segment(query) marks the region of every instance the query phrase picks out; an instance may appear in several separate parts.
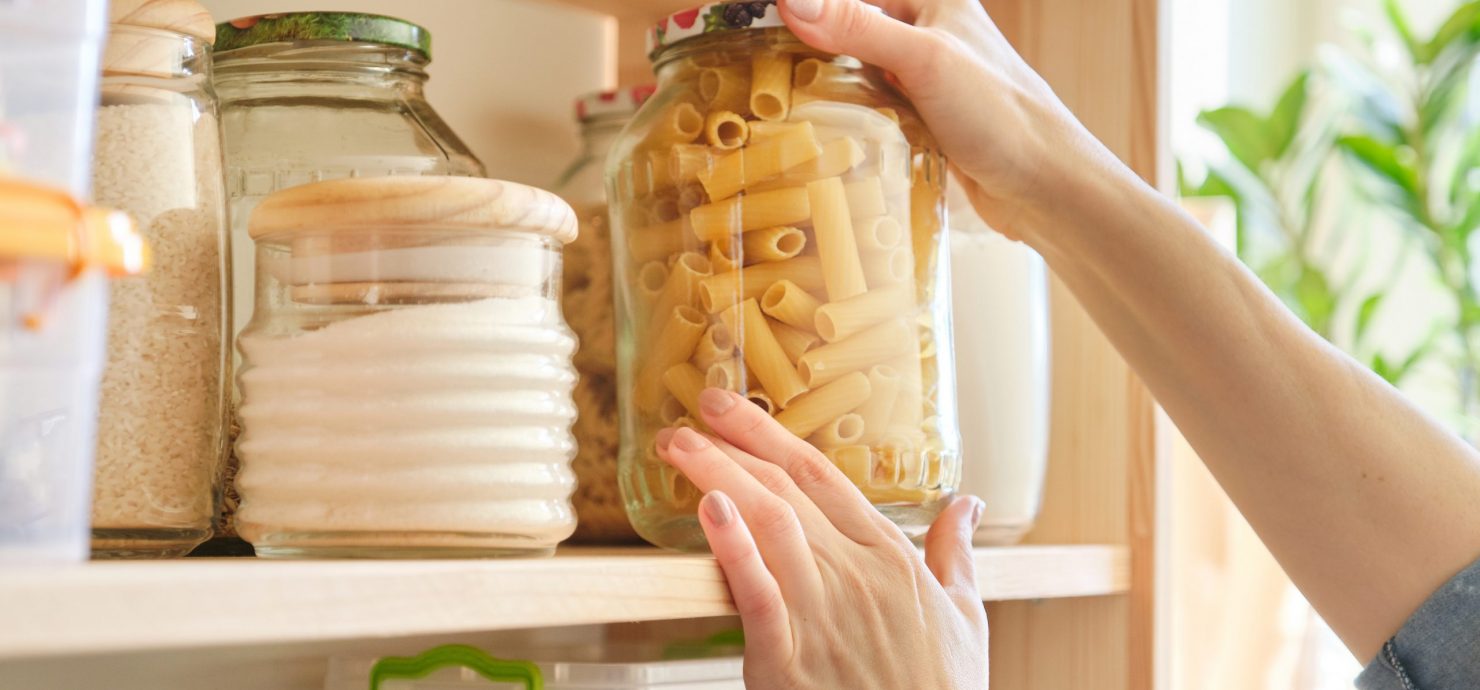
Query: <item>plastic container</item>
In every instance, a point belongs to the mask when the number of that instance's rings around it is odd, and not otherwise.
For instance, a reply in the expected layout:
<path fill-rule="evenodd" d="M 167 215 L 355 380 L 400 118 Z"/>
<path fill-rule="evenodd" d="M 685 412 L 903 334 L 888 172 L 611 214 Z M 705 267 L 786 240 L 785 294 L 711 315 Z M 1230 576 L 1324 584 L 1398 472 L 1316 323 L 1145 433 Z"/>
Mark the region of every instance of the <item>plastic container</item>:
<path fill-rule="evenodd" d="M 1029 247 L 1009 240 L 988 229 L 953 185 L 950 202 L 952 262 L 956 318 L 955 340 L 957 357 L 963 454 L 961 492 L 982 497 L 986 505 L 974 540 L 980 545 L 1004 545 L 1019 542 L 1032 527 L 1038 514 L 1047 470 L 1051 387 L 1050 373 L 1051 351 L 1047 272 L 1043 260 Z"/>
<path fill-rule="evenodd" d="M 102 95 L 98 112 L 93 189 L 97 202 L 127 211 L 137 222 L 156 259 L 150 274 L 112 283 L 108 357 L 102 385 L 92 520 L 94 557 L 145 557 L 182 556 L 209 536 L 219 500 L 224 451 L 224 382 L 228 380 L 224 291 L 225 230 L 222 156 L 209 50 L 215 34 L 210 14 L 193 0 L 115 0 L 110 9 L 112 25 L 103 63 Z"/>
<path fill-rule="evenodd" d="M 617 410 L 615 332 L 612 251 L 608 221 L 604 170 L 607 153 L 618 134 L 646 98 L 652 94 L 653 86 L 591 93 L 576 100 L 576 113 L 581 125 L 582 149 L 576 160 L 562 173 L 553 190 L 574 207 L 581 224 L 580 237 L 564 251 L 563 302 L 567 320 L 581 342 L 574 359 L 580 378 L 574 394 L 579 414 L 574 430 L 578 447 L 573 465 L 579 485 L 572 501 L 579 519 L 574 541 L 610 543 L 633 541 L 637 537 L 627 517 L 617 486 L 617 458 L 620 439 Z"/>
<path fill-rule="evenodd" d="M 220 100 L 227 175 L 227 205 L 232 259 L 230 291 L 233 316 L 233 343 L 253 314 L 254 247 L 248 234 L 248 220 L 255 205 L 274 191 L 318 181 L 360 177 L 437 175 L 484 176 L 483 166 L 425 99 L 426 69 L 431 61 L 431 35 L 425 28 L 397 18 L 347 12 L 291 12 L 235 19 L 218 25 L 215 52 L 215 86 Z M 235 499 L 229 480 L 221 531 L 232 534 Z M 235 472 L 235 457 L 228 468 L 228 478 Z"/>
<path fill-rule="evenodd" d="M 559 306 L 560 250 L 578 232 L 574 213 L 549 192 L 507 182 L 460 177 L 392 177 L 321 182 L 278 192 L 259 204 L 249 227 L 257 246 L 257 311 L 238 341 L 242 353 L 238 489 L 241 496 L 237 530 L 264 557 L 470 557 L 549 554 L 576 524 L 568 499 L 575 485 L 571 470 L 575 339 L 563 320 Z"/>
<path fill-rule="evenodd" d="M 516 661 L 496 659 L 475 648 L 459 645 L 447 645 L 430 650 L 416 657 L 375 659 L 335 657 L 331 661 L 325 684 L 325 690 L 452 690 L 463 688 L 485 690 L 691 690 L 744 690 L 743 660 L 737 657 L 653 661 L 649 660 L 557 661 Z M 559 658 L 561 651 L 551 651 L 538 658 Z M 604 655 L 622 657 L 609 650 L 603 650 Z"/>
<path fill-rule="evenodd" d="M 921 536 L 957 488 L 960 461 L 951 330 L 949 250 L 944 233 L 944 160 L 909 102 L 889 86 L 883 73 L 850 57 L 819 54 L 785 29 L 773 4 L 713 3 L 668 17 L 652 34 L 659 89 L 620 136 L 608 169 L 617 260 L 619 373 L 623 432 L 620 483 L 632 522 L 643 537 L 660 546 L 689 550 L 706 546 L 694 512 L 700 493 L 655 453 L 654 435 L 666 425 L 699 425 L 695 398 L 705 385 L 731 388 L 757 401 L 793 432 L 823 449 L 879 509 L 912 537 Z"/>
<path fill-rule="evenodd" d="M 142 272 L 148 259 L 130 220 L 121 213 L 85 210 L 65 193 L 11 179 L 0 179 L 0 565 L 57 563 L 84 560 L 88 552 L 88 516 L 98 388 L 104 358 L 108 275 Z"/>
<path fill-rule="evenodd" d="M 106 0 L 45 0 L 41 1 L 0 2 L 0 175 L 13 175 L 65 190 L 80 200 L 88 198 L 93 114 L 97 97 L 99 57 L 106 30 Z"/>

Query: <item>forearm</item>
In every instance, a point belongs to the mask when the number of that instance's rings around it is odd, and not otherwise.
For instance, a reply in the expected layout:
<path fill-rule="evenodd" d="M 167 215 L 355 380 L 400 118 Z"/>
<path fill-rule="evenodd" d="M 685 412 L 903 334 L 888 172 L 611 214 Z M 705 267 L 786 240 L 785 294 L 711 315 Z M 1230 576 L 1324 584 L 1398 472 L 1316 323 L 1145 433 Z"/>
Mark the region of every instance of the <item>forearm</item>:
<path fill-rule="evenodd" d="M 1480 555 L 1480 466 L 1472 449 L 1417 411 L 1389 386 L 1307 330 L 1241 265 L 1213 242 L 1196 222 L 1108 158 L 1098 158 L 1099 169 L 1058 175 L 1063 185 L 1053 203 L 1030 206 L 1013 229 L 1041 252 L 1148 386 L 1303 592 L 1360 658 L 1368 659 L 1434 589 Z"/>

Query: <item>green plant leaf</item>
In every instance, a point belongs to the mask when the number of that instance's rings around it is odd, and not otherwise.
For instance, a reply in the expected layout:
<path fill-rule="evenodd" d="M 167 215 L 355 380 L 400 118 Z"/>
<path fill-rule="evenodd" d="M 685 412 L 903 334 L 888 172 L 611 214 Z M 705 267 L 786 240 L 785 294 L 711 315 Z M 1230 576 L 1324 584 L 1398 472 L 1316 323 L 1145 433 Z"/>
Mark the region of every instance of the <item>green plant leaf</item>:
<path fill-rule="evenodd" d="M 1265 161 L 1274 157 L 1274 144 L 1265 122 L 1260 116 L 1245 108 L 1234 106 L 1229 106 L 1203 112 L 1197 120 L 1201 125 L 1218 136 L 1233 157 L 1257 174 Z"/>
<path fill-rule="evenodd" d="M 1336 145 L 1365 167 L 1401 191 L 1410 210 L 1418 208 L 1418 175 L 1415 169 L 1400 157 L 1400 147 L 1383 143 L 1370 136 L 1341 136 Z"/>
<path fill-rule="evenodd" d="M 1384 10 L 1391 26 L 1401 39 L 1415 60 L 1422 60 L 1428 48 L 1427 44 L 1422 43 L 1417 40 L 1398 0 L 1384 0 Z"/>
<path fill-rule="evenodd" d="M 1267 122 L 1266 129 L 1272 141 L 1274 158 L 1282 158 L 1296 139 L 1307 101 L 1310 72 L 1306 70 L 1299 73 L 1282 95 Z"/>
<path fill-rule="evenodd" d="M 1454 207 L 1480 206 L 1480 127 L 1475 127 L 1467 134 L 1463 149 L 1454 169 L 1449 187 L 1449 201 Z"/>
<path fill-rule="evenodd" d="M 1372 320 L 1385 297 L 1385 293 L 1376 293 L 1364 299 L 1358 310 L 1355 328 L 1356 339 L 1360 340 L 1370 327 Z"/>
<path fill-rule="evenodd" d="M 1480 1 L 1472 1 L 1462 5 L 1449 16 L 1426 45 L 1418 60 L 1420 64 L 1432 64 L 1442 53 L 1458 44 L 1467 44 L 1472 45 L 1480 41 Z"/>
<path fill-rule="evenodd" d="M 1329 340 L 1331 319 L 1335 311 L 1337 300 L 1325 275 L 1313 267 L 1305 266 L 1295 286 L 1295 296 L 1301 307 L 1306 323 L 1319 334 Z"/>
<path fill-rule="evenodd" d="M 1223 197 L 1232 199 L 1237 203 L 1241 196 L 1235 188 L 1221 175 L 1214 169 L 1209 168 L 1200 184 L 1194 184 L 1187 178 L 1182 164 L 1179 160 L 1177 171 L 1181 196 L 1191 198 Z"/>

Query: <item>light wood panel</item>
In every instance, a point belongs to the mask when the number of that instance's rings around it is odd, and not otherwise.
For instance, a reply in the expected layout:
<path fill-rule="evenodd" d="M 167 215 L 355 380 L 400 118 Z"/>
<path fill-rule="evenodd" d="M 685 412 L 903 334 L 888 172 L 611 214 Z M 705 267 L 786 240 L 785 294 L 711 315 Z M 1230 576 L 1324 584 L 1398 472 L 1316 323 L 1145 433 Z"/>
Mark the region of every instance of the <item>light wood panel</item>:
<path fill-rule="evenodd" d="M 375 638 L 722 616 L 734 614 L 720 571 L 709 556 L 668 554 L 649 548 L 570 549 L 551 559 L 486 561 L 286 562 L 240 559 L 94 563 L 73 567 L 0 572 L 0 608 L 6 620 L 26 622 L 22 625 L 0 625 L 0 660 L 47 656 Z M 1002 600 L 1109 594 L 1126 591 L 1130 575 L 1129 556 L 1122 547 L 1088 545 L 978 549 L 975 554 L 984 597 Z"/>
<path fill-rule="evenodd" d="M 1043 514 L 1028 540 L 1032 543 L 1108 542 L 1126 545 L 1131 550 L 1132 590 L 1126 596 L 1031 603 L 1007 603 L 991 605 L 993 682 L 997 688 L 1153 689 L 1159 676 L 1155 649 L 1157 488 L 1159 471 L 1154 401 L 1061 283 L 1053 288 L 1054 394 L 1050 469 Z M 1164 176 L 1164 150 L 1158 128 L 1160 108 L 1159 37 L 1160 0 L 986 0 L 985 4 L 1006 35 L 1090 129 L 1147 180 L 1157 182 Z"/>

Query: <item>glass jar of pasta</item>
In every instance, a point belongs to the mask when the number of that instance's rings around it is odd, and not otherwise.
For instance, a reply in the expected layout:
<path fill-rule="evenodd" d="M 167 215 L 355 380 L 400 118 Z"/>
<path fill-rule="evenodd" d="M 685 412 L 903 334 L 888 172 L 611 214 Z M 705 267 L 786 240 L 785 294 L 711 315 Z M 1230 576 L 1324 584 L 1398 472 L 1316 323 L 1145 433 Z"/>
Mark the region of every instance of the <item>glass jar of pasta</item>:
<path fill-rule="evenodd" d="M 944 161 L 913 107 L 875 69 L 851 57 L 818 53 L 785 29 L 772 3 L 746 2 L 708 4 L 661 21 L 649 36 L 659 86 L 613 148 L 608 169 L 616 261 L 619 372 L 623 437 L 618 479 L 630 517 L 641 536 L 660 546 L 688 550 L 706 546 L 694 512 L 701 492 L 657 456 L 654 435 L 667 425 L 704 427 L 695 402 L 702 387 L 723 387 L 741 393 L 828 455 L 881 511 L 912 536 L 921 536 L 960 483 L 950 316 L 949 251 L 944 242 Z"/>

